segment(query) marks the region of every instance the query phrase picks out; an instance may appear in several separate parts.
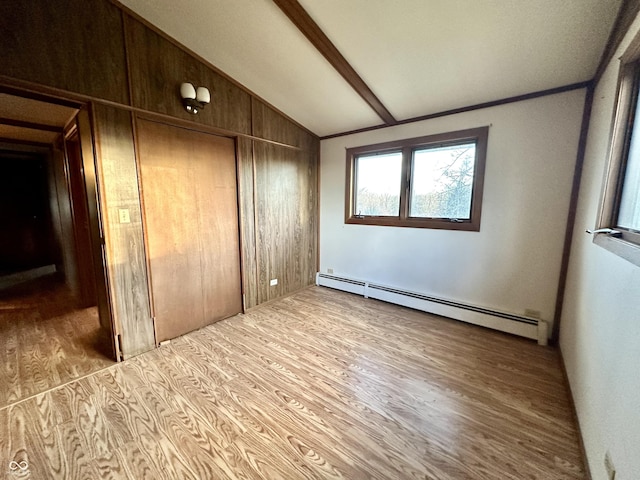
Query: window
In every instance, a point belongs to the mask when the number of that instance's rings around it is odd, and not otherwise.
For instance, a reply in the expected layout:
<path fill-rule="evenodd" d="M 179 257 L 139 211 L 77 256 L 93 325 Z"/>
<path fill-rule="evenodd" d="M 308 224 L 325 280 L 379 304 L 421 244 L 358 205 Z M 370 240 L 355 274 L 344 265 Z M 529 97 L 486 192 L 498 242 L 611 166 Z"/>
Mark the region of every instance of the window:
<path fill-rule="evenodd" d="M 640 104 L 638 100 L 640 89 L 640 55 L 634 53 L 631 59 L 626 53 L 622 58 L 619 80 L 618 91 L 609 157 L 609 170 L 605 181 L 603 199 L 597 228 L 610 228 L 616 231 L 615 234 L 595 236 L 593 241 L 640 266 Z M 630 48 L 632 52 L 637 52 L 640 45 L 640 39 L 636 39 Z"/>
<path fill-rule="evenodd" d="M 617 227 L 635 233 L 640 233 L 640 129 L 635 119 L 640 117 L 637 112 L 640 104 L 637 100 L 638 96 L 637 65 L 636 66 L 636 79 L 634 87 L 635 104 L 633 113 L 634 121 L 631 130 L 629 149 L 626 158 L 626 164 L 623 172 L 621 172 L 621 190 L 617 221 Z"/>
<path fill-rule="evenodd" d="M 479 231 L 484 173 L 488 132 L 488 127 L 473 129 L 347 149 L 347 175 L 345 213 L 345 223 L 358 224 Z"/>

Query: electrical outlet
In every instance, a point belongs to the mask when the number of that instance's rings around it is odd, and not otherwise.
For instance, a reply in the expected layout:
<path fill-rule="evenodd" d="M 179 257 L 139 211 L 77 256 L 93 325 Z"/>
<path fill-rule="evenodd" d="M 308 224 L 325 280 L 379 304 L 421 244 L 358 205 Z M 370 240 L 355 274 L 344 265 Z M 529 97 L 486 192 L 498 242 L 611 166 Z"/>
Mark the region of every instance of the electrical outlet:
<path fill-rule="evenodd" d="M 524 312 L 525 317 L 540 319 L 541 312 L 537 310 L 530 309 L 526 308 Z"/>
<path fill-rule="evenodd" d="M 328 268 L 327 271 L 328 274 L 333 274 L 334 272 L 332 268 Z"/>
<path fill-rule="evenodd" d="M 604 463 L 608 478 L 608 480 L 615 480 L 616 474 L 615 466 L 614 465 L 611 457 L 610 452 L 607 451 L 604 458 Z"/>
<path fill-rule="evenodd" d="M 271 279 L 270 282 L 270 286 L 274 286 L 278 285 L 278 280 L 277 278 L 275 279 Z"/>

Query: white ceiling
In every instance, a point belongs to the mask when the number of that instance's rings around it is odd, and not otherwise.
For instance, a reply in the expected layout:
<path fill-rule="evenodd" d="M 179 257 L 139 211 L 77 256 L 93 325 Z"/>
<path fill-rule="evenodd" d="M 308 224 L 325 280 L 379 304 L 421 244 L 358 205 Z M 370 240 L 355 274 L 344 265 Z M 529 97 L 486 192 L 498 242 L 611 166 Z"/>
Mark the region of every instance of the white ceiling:
<path fill-rule="evenodd" d="M 589 80 L 593 77 L 622 0 L 298 0 L 337 48 L 396 119 L 400 120 Z M 382 124 L 381 120 L 299 31 L 271 0 L 120 0 L 123 4 L 213 64 L 265 100 L 320 136 Z"/>

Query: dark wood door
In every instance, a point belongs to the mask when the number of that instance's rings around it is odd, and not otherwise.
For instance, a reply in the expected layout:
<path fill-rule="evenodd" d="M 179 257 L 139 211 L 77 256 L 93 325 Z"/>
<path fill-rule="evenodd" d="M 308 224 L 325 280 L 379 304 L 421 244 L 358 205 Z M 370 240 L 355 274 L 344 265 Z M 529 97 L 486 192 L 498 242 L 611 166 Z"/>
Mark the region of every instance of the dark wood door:
<path fill-rule="evenodd" d="M 241 312 L 241 296 L 235 143 L 231 139 L 149 121 L 137 119 L 137 132 L 147 248 L 149 261 L 151 290 L 156 329 L 156 341 L 161 342 Z"/>

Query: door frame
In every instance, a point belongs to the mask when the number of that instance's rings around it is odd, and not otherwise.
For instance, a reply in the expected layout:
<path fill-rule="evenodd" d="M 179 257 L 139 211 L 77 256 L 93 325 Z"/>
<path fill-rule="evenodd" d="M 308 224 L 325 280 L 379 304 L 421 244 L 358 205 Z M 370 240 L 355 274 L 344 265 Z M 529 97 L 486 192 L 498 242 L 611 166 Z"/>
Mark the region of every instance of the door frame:
<path fill-rule="evenodd" d="M 93 306 L 97 304 L 96 272 L 94 262 L 89 205 L 91 201 L 87 192 L 87 182 L 84 175 L 85 167 L 82 162 L 84 157 L 78 124 L 80 114 L 76 114 L 72 122 L 68 125 L 63 134 L 64 165 L 68 195 L 70 203 L 75 244 L 75 253 L 77 270 L 79 303 L 82 308 Z M 89 140 L 85 138 L 83 142 Z"/>
<path fill-rule="evenodd" d="M 80 149 L 82 181 L 85 187 L 90 236 L 90 241 L 100 325 L 109 338 L 109 351 L 111 358 L 115 361 L 121 360 L 117 331 L 112 312 L 112 301 L 109 291 L 109 278 L 104 251 L 104 223 L 100 182 L 98 175 L 97 159 L 95 144 L 95 131 L 91 119 L 91 99 L 70 95 L 60 94 L 58 90 L 50 92 L 45 88 L 39 88 L 32 85 L 18 86 L 0 80 L 0 93 L 21 97 L 47 103 L 69 107 L 79 111 L 71 118 L 58 138 L 65 142 L 65 134 L 75 122 Z M 62 149 L 65 174 L 69 174 L 69 161 L 66 150 Z M 29 142 L 14 141 L 10 138 L 2 138 L 8 143 L 27 143 Z M 52 152 L 56 149 L 55 142 L 49 147 Z M 74 215 L 73 227 L 75 232 L 76 228 Z"/>
<path fill-rule="evenodd" d="M 123 360 L 118 339 L 120 333 L 117 328 L 112 311 L 112 302 L 109 286 L 110 282 L 107 264 L 101 189 L 98 173 L 95 143 L 95 132 L 91 120 L 90 104 L 85 104 L 78 113 L 76 117 L 76 122 L 81 154 L 83 177 L 87 200 L 91 251 L 93 259 L 94 276 L 100 323 L 109 337 L 112 357 L 117 361 Z"/>

